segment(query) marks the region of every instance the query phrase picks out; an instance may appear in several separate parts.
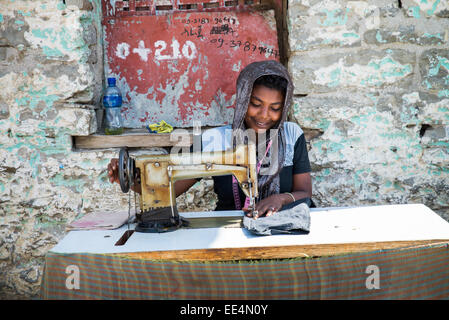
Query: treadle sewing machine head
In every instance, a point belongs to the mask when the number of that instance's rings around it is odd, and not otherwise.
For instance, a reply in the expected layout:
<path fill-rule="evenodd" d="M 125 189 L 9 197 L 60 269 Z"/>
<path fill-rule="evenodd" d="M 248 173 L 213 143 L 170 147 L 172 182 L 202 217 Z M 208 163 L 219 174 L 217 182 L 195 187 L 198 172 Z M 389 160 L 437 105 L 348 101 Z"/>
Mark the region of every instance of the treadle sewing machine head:
<path fill-rule="evenodd" d="M 161 155 L 143 155 L 132 158 L 129 155 L 127 148 L 121 148 L 119 155 L 119 179 L 122 192 L 127 193 L 135 181 L 141 181 L 140 213 L 136 213 L 137 225 L 134 231 L 143 232 L 163 232 L 175 230 L 188 222 L 179 216 L 176 204 L 176 196 L 174 186 L 175 181 L 180 180 L 213 176 L 227 175 L 231 174 L 235 176 L 244 193 L 250 200 L 250 206 L 254 206 L 254 199 L 258 196 L 256 166 L 256 149 L 254 144 L 239 145 L 233 150 L 214 152 L 201 152 Z"/>

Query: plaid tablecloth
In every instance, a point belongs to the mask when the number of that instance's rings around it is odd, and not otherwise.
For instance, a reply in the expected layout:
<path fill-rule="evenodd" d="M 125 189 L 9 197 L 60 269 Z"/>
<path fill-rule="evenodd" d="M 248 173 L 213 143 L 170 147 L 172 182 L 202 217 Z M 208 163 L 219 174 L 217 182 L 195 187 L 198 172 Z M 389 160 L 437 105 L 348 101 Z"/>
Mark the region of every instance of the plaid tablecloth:
<path fill-rule="evenodd" d="M 49 252 L 46 257 L 46 261 L 40 296 L 44 299 L 237 299 L 441 299 L 449 299 L 449 244 L 443 244 L 401 249 L 381 250 L 377 251 L 316 258 L 222 262 L 183 262 L 144 260 L 106 254 L 61 254 Z"/>

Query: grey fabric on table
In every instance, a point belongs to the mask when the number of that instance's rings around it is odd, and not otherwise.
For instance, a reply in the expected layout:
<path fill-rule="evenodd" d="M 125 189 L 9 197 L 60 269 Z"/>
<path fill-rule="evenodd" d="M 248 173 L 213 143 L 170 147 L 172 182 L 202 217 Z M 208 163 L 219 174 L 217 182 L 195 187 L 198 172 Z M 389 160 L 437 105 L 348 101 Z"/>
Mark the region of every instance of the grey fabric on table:
<path fill-rule="evenodd" d="M 305 203 L 300 203 L 292 208 L 278 212 L 268 217 L 261 217 L 257 219 L 254 219 L 250 217 L 244 216 L 243 221 L 243 226 L 254 234 L 266 236 L 266 235 L 283 234 L 306 234 L 310 232 L 310 207 Z"/>

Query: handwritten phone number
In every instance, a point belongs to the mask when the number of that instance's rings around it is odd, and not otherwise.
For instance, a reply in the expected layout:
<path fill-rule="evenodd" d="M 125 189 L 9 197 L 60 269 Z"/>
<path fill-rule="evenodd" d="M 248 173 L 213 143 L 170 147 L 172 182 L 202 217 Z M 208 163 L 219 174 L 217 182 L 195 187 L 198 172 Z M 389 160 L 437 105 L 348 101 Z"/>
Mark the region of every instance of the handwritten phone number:
<path fill-rule="evenodd" d="M 231 17 L 226 17 L 220 18 L 216 17 L 212 19 L 206 18 L 202 18 L 186 19 L 182 19 L 182 21 L 181 22 L 185 24 L 210 24 L 208 23 L 220 24 L 225 23 L 234 24 L 236 23 L 236 19 Z"/>
<path fill-rule="evenodd" d="M 211 39 L 209 42 L 217 45 L 217 48 L 222 48 L 223 46 L 227 46 L 231 48 L 238 47 L 238 48 L 243 47 L 244 52 L 254 52 L 257 50 L 261 54 L 265 54 L 267 53 L 276 57 L 280 56 L 278 50 L 274 50 L 274 49 L 261 46 L 256 46 L 258 45 L 253 44 L 249 41 L 242 42 L 241 40 L 234 40 L 226 41 L 221 38 L 217 38 L 219 39 Z"/>

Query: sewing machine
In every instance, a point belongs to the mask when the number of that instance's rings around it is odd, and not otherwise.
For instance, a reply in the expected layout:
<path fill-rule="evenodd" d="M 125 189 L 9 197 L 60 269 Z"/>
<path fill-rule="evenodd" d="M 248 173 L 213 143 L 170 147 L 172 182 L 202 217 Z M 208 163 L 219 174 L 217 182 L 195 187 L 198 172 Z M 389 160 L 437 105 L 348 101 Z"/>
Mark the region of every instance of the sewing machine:
<path fill-rule="evenodd" d="M 122 148 L 119 153 L 119 178 L 121 190 L 126 194 L 136 182 L 141 184 L 140 213 L 136 213 L 137 225 L 134 231 L 141 232 L 163 232 L 175 230 L 189 222 L 180 217 L 176 205 L 176 196 L 174 186 L 175 181 L 179 180 L 222 175 L 234 175 L 244 193 L 250 200 L 250 207 L 254 207 L 254 200 L 258 195 L 256 165 L 256 146 L 251 143 L 247 145 L 239 145 L 233 150 L 214 152 L 188 152 L 164 155 L 143 155 L 132 158 L 129 155 L 127 148 Z"/>

